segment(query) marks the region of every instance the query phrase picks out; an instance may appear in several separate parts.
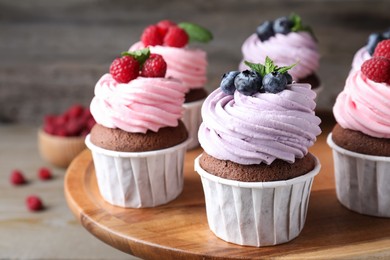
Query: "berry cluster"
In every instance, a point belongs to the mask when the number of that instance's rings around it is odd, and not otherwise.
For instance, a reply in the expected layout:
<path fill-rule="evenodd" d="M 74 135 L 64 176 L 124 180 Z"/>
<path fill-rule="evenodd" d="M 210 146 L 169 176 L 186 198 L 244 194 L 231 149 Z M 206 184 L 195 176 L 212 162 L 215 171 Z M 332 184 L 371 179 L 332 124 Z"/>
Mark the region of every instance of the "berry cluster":
<path fill-rule="evenodd" d="M 388 30 L 380 33 L 373 33 L 369 35 L 367 43 L 366 48 L 369 54 L 372 56 L 379 42 L 390 39 L 390 27 Z"/>
<path fill-rule="evenodd" d="M 261 41 L 265 41 L 276 34 L 280 33 L 281 34 L 287 34 L 291 32 L 304 31 L 308 31 L 314 36 L 312 31 L 310 27 L 303 25 L 300 16 L 292 13 L 289 17 L 285 16 L 277 18 L 273 21 L 268 21 L 270 20 L 265 21 L 256 28 L 256 33 L 258 37 Z"/>
<path fill-rule="evenodd" d="M 175 47 L 181 48 L 188 44 L 189 40 L 189 36 L 185 30 L 181 28 L 175 23 L 169 20 L 162 20 L 156 24 L 146 27 L 143 32 L 141 36 L 141 41 L 145 47 L 150 46 L 162 45 L 166 46 Z"/>
<path fill-rule="evenodd" d="M 373 57 L 362 64 L 361 69 L 362 73 L 368 78 L 376 82 L 381 83 L 386 83 L 390 85 L 390 39 L 384 40 L 378 43 L 373 53 Z"/>
<path fill-rule="evenodd" d="M 75 104 L 62 114 L 58 115 L 45 115 L 43 129 L 47 134 L 65 137 L 76 136 L 86 136 L 90 131 L 95 124 L 96 123 L 89 110 L 89 108 L 85 108 L 79 104 Z"/>
<path fill-rule="evenodd" d="M 251 70 L 245 70 L 241 72 L 235 71 L 231 71 L 224 74 L 221 81 L 220 86 L 223 92 L 229 95 L 233 95 L 236 90 L 244 95 L 250 96 L 256 93 L 277 93 L 283 91 L 287 85 L 292 83 L 292 77 L 287 71 L 296 65 L 281 67 L 276 66 L 270 58 L 266 56 L 265 65 L 252 63 L 245 61 L 245 64 L 251 68 Z"/>
<path fill-rule="evenodd" d="M 115 80 L 120 83 L 127 83 L 136 78 L 140 75 L 144 77 L 164 77 L 167 69 L 167 65 L 165 61 L 161 55 L 157 54 L 151 54 L 149 48 L 148 48 L 133 52 L 123 52 L 121 57 L 115 59 L 112 63 L 110 67 L 110 73 Z"/>
<path fill-rule="evenodd" d="M 26 207 L 31 211 L 39 211 L 44 209 L 44 207 L 41 198 L 35 195 L 29 195 L 26 199 Z M 19 170 L 12 170 L 10 177 L 10 183 L 16 186 L 23 185 L 28 183 L 23 173 Z M 46 167 L 42 167 L 38 169 L 37 175 L 40 180 L 45 181 L 49 180 L 53 178 L 51 171 L 47 168 Z"/>

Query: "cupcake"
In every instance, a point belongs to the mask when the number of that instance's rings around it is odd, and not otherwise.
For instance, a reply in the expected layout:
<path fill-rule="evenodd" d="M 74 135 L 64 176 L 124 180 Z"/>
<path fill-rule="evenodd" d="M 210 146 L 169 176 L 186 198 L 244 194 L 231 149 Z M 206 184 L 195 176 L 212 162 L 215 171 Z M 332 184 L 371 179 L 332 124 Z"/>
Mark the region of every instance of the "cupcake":
<path fill-rule="evenodd" d="M 317 73 L 319 66 L 319 62 L 320 56 L 318 48 L 318 43 L 310 27 L 303 25 L 300 16 L 293 14 L 288 17 L 281 17 L 273 21 L 266 21 L 259 25 L 254 33 L 247 38 L 242 45 L 241 49 L 243 58 L 239 66 L 240 71 L 244 70 L 248 68 L 243 61 L 248 61 L 257 63 L 264 61 L 267 55 L 277 64 L 284 66 L 299 62 L 299 66 L 296 66 L 289 71 L 294 80 L 299 83 L 309 83 L 317 94 L 321 91 L 321 83 Z"/>
<path fill-rule="evenodd" d="M 199 142 L 204 151 L 195 161 L 195 169 L 201 177 L 205 196 L 206 210 L 209 227 L 216 236 L 224 240 L 235 244 L 259 247 L 284 243 L 296 238 L 304 227 L 311 185 L 314 177 L 319 171 L 320 167 L 318 159 L 307 151 L 313 145 L 321 131 L 319 127 L 320 120 L 314 113 L 316 95 L 308 83 L 293 83 L 286 67 L 276 67 L 268 57 L 265 66 L 246 62 L 252 69 L 241 72 L 232 71 L 224 75 L 220 86 L 207 97 L 202 107 L 203 122 L 199 130 Z"/>
<path fill-rule="evenodd" d="M 79 104 L 75 104 L 59 115 L 49 114 L 45 116 L 43 126 L 38 131 L 38 146 L 41 157 L 46 161 L 58 167 L 66 168 L 78 154 L 86 148 L 84 140 L 86 135 L 90 132 L 91 128 L 95 125 L 95 121 L 92 116 L 88 108 L 86 108 Z"/>
<path fill-rule="evenodd" d="M 351 71 L 358 71 L 363 63 L 365 61 L 371 58 L 378 43 L 383 40 L 390 39 L 390 27 L 388 30 L 380 33 L 373 33 L 369 35 L 367 42 L 367 44 L 359 49 L 354 55 L 353 60 L 351 66 L 352 67 Z"/>
<path fill-rule="evenodd" d="M 205 88 L 207 81 L 207 55 L 204 50 L 197 48 L 190 48 L 189 42 L 209 42 L 212 38 L 212 34 L 204 28 L 198 25 L 190 23 L 181 23 L 177 24 L 168 20 L 163 20 L 156 24 L 148 26 L 143 32 L 141 36 L 141 40 L 130 47 L 130 51 L 141 49 L 148 46 L 152 52 L 162 55 L 167 63 L 167 68 L 166 77 L 178 79 L 187 87 L 184 105 L 184 114 L 182 119 L 187 128 L 189 135 L 192 140 L 188 146 L 188 150 L 199 146 L 197 134 L 201 120 L 200 110 L 203 102 L 208 93 Z"/>
<path fill-rule="evenodd" d="M 181 193 L 183 186 L 183 164 L 188 138 L 187 130 L 181 121 L 184 99 L 186 88 L 182 83 L 174 79 L 164 78 L 166 70 L 166 64 L 161 55 L 151 54 L 147 50 L 131 53 L 124 53 L 123 57 L 115 59 L 110 68 L 110 72 L 102 76 L 95 86 L 95 95 L 91 102 L 90 107 L 91 113 L 97 122 L 86 139 L 86 144 L 92 152 L 97 180 L 100 193 L 107 202 L 116 206 L 136 208 L 153 207 L 167 203 L 175 198 Z"/>
<path fill-rule="evenodd" d="M 390 39 L 378 43 L 372 58 L 363 63 L 360 70 L 351 72 L 347 78 L 344 89 L 337 97 L 333 110 L 334 115 L 337 122 L 327 140 L 333 151 L 337 197 L 341 204 L 349 209 L 362 214 L 383 217 L 390 217 L 390 177 L 389 173 L 390 167 L 390 62 Z"/>

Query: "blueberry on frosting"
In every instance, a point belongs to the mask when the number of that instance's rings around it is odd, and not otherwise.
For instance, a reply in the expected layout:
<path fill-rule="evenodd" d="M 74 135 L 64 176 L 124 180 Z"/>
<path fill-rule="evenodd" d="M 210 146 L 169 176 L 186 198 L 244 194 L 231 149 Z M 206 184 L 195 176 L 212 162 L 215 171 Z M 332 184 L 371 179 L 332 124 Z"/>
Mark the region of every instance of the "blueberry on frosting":
<path fill-rule="evenodd" d="M 268 57 L 266 57 L 265 64 L 257 64 L 245 61 L 245 64 L 251 69 L 240 72 L 236 71 L 231 71 L 224 74 L 221 81 L 220 87 L 225 94 L 233 95 L 236 90 L 244 95 L 249 96 L 259 93 L 278 93 L 284 90 L 288 84 L 292 84 L 292 77 L 287 71 L 295 66 L 296 64 L 290 65 L 292 66 L 279 67 Z"/>

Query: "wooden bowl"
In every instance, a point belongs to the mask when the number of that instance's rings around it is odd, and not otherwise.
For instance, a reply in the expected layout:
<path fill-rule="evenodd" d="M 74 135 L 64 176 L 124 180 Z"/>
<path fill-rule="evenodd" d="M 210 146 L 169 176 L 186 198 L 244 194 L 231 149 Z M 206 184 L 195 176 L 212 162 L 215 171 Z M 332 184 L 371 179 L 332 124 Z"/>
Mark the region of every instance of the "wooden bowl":
<path fill-rule="evenodd" d="M 67 168 L 73 159 L 82 151 L 86 148 L 85 141 L 85 137 L 81 136 L 73 137 L 64 137 L 52 135 L 48 134 L 41 129 L 38 129 L 38 145 L 40 154 L 43 159 L 56 166 L 63 168 Z"/>

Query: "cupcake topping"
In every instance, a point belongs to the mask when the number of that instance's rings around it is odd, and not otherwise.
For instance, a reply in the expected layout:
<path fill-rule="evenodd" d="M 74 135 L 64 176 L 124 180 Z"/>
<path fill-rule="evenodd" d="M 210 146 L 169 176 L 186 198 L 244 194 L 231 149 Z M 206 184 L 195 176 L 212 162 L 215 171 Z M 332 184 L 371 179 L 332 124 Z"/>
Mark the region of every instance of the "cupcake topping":
<path fill-rule="evenodd" d="M 365 61 L 362 65 L 361 70 L 364 75 L 368 78 L 376 82 L 381 83 L 385 83 L 390 84 L 390 40 L 384 40 L 379 43 L 375 49 L 374 54 L 372 58 Z"/>
<path fill-rule="evenodd" d="M 201 42 L 205 43 L 211 41 L 213 37 L 210 31 L 199 25 L 191 23 L 185 22 L 179 23 L 177 24 L 169 20 L 162 20 L 156 24 L 146 27 L 143 32 L 141 36 L 141 41 L 144 46 L 155 46 L 160 45 L 181 48 L 186 46 L 190 42 Z"/>
<path fill-rule="evenodd" d="M 250 96 L 256 93 L 277 93 L 284 90 L 288 84 L 292 84 L 292 77 L 287 71 L 294 67 L 296 64 L 291 65 L 289 66 L 279 67 L 267 56 L 265 60 L 265 64 L 257 64 L 245 61 L 245 64 L 252 70 L 245 70 L 241 72 L 233 71 L 226 73 L 222 76 L 220 87 L 225 94 L 233 95 L 235 90 L 245 95 Z"/>
<path fill-rule="evenodd" d="M 333 110 L 335 118 L 342 128 L 358 131 L 370 136 L 380 138 L 390 138 L 390 109 L 389 105 L 390 93 L 390 67 L 389 50 L 390 39 L 379 43 L 374 53 L 374 57 L 365 61 L 361 67 L 361 70 L 355 71 L 349 74 L 343 91 L 337 97 Z"/>
<path fill-rule="evenodd" d="M 370 34 L 367 41 L 366 49 L 371 56 L 373 55 L 376 48 L 379 42 L 390 39 L 390 29 L 389 27 L 386 31 L 378 33 L 377 32 L 375 33 Z"/>
<path fill-rule="evenodd" d="M 265 41 L 276 34 L 287 34 L 291 32 L 306 31 L 312 34 L 313 38 L 314 35 L 310 27 L 302 24 L 301 17 L 296 14 L 292 14 L 288 16 L 279 17 L 273 21 L 265 21 L 257 27 L 256 32 L 257 36 L 261 41 Z"/>
<path fill-rule="evenodd" d="M 161 55 L 157 54 L 150 54 L 150 50 L 147 48 L 131 52 L 122 52 L 122 58 L 116 58 L 112 63 L 110 67 L 110 73 L 115 80 L 120 83 L 127 83 L 136 78 L 140 75 L 144 77 L 164 77 L 166 72 L 167 66 L 166 62 Z"/>
<path fill-rule="evenodd" d="M 199 142 L 206 153 L 220 160 L 227 160 L 244 165 L 265 163 L 270 164 L 277 158 L 292 163 L 295 159 L 304 157 L 307 153 L 310 146 L 314 144 L 317 135 L 321 133 L 319 126 L 320 120 L 314 113 L 315 104 L 314 99 L 316 95 L 310 88 L 310 84 L 300 84 L 294 83 L 288 85 L 284 90 L 275 94 L 271 93 L 259 93 L 249 96 L 236 91 L 231 95 L 227 95 L 219 87 L 207 97 L 202 107 L 202 123 L 199 130 Z"/>

